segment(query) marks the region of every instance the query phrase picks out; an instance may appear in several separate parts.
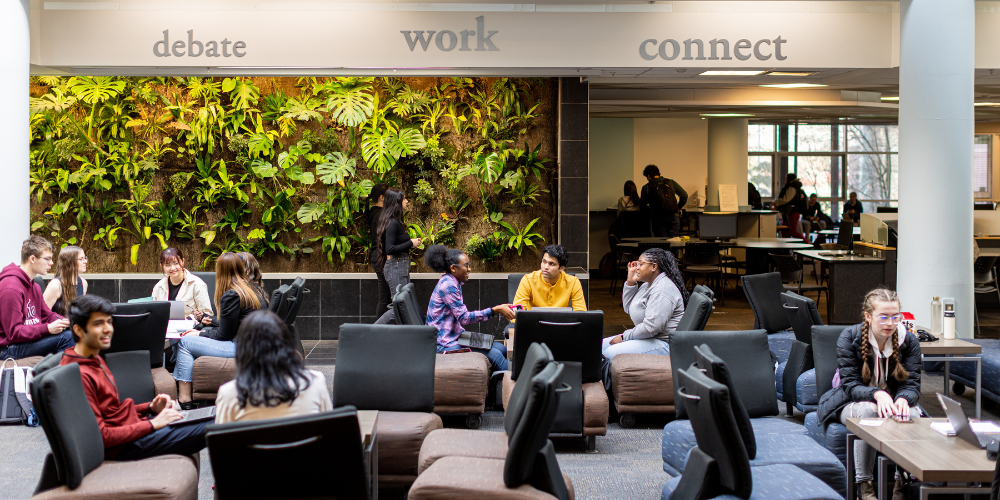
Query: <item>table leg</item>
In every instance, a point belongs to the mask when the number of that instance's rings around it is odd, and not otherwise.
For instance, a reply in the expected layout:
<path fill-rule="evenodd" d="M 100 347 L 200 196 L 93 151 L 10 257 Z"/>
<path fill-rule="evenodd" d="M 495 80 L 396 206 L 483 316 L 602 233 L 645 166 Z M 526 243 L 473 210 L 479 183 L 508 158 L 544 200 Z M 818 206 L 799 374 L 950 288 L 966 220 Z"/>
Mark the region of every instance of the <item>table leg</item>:
<path fill-rule="evenodd" d="M 364 451 L 366 466 L 368 473 L 370 500 L 378 500 L 378 455 L 377 434 L 373 433 L 371 440 L 368 446 Z"/>
<path fill-rule="evenodd" d="M 944 394 L 947 398 L 951 396 L 950 391 L 950 362 L 945 360 L 944 379 Z M 950 355 L 945 355 L 945 357 L 950 357 Z M 978 385 L 977 390 L 978 392 Z"/>
<path fill-rule="evenodd" d="M 982 358 L 980 355 L 976 360 L 976 397 L 976 418 L 977 420 L 981 419 L 981 400 L 983 389 L 982 390 L 981 373 L 981 368 Z"/>
<path fill-rule="evenodd" d="M 846 498 L 853 499 L 857 497 L 855 481 L 854 462 L 854 453 L 855 441 L 859 439 L 858 437 L 852 434 L 848 434 L 846 437 L 847 441 L 846 449 L 847 467 L 846 479 L 847 483 L 846 488 L 847 494 Z"/>
<path fill-rule="evenodd" d="M 877 495 L 880 500 L 888 499 L 892 497 L 892 488 L 894 487 L 895 479 L 894 473 L 890 478 L 890 470 L 893 462 L 886 457 L 880 455 L 878 458 L 879 477 L 878 482 L 878 491 Z"/>

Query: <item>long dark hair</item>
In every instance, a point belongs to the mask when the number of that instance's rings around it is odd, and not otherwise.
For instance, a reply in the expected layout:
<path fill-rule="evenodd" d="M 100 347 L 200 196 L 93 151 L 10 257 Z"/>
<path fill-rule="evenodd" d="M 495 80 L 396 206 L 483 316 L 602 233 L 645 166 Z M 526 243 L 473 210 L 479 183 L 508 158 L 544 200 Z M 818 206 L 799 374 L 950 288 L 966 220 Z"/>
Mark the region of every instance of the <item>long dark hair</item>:
<path fill-rule="evenodd" d="M 221 311 L 220 302 L 222 296 L 229 290 L 235 291 L 238 295 L 241 308 L 261 309 L 263 297 L 258 295 L 254 287 L 247 281 L 245 269 L 243 262 L 234 252 L 223 252 L 216 261 L 216 282 L 215 301 L 216 311 Z"/>
<path fill-rule="evenodd" d="M 240 252 L 236 254 L 240 258 L 244 265 L 246 278 L 250 285 L 257 289 L 258 295 L 263 297 L 266 302 L 267 294 L 262 283 L 262 275 L 259 264 L 255 257 L 250 252 Z"/>
<path fill-rule="evenodd" d="M 257 310 L 245 317 L 240 324 L 237 335 L 235 359 L 237 370 L 235 381 L 239 406 L 244 409 L 247 405 L 256 406 L 274 407 L 297 398 L 300 392 L 308 387 L 310 380 L 304 361 L 295 348 L 294 339 L 284 322 L 275 314 L 266 310 Z"/>
<path fill-rule="evenodd" d="M 690 294 L 686 288 L 685 282 L 677 265 L 676 260 L 672 253 L 666 251 L 660 248 L 652 248 L 644 251 L 641 256 L 648 261 L 655 263 L 659 272 L 666 273 L 670 280 L 676 285 L 682 296 L 684 305 L 687 306 L 690 296 Z"/>
<path fill-rule="evenodd" d="M 79 278 L 79 257 L 84 254 L 83 249 L 77 246 L 66 246 L 60 250 L 58 257 L 57 277 L 60 279 L 61 291 L 61 297 L 63 300 L 63 309 L 67 310 L 67 305 L 76 298 L 77 289 Z"/>
<path fill-rule="evenodd" d="M 638 200 L 639 196 L 636 184 L 631 180 L 627 180 L 624 185 L 624 195 L 629 197 L 633 200 Z"/>
<path fill-rule="evenodd" d="M 405 197 L 404 191 L 396 189 L 387 189 L 384 195 L 383 207 L 378 221 L 376 235 L 376 263 L 378 268 L 382 268 L 386 262 L 385 243 L 385 234 L 390 223 L 394 220 L 398 221 L 401 226 L 405 227 L 403 217 L 403 201 Z"/>

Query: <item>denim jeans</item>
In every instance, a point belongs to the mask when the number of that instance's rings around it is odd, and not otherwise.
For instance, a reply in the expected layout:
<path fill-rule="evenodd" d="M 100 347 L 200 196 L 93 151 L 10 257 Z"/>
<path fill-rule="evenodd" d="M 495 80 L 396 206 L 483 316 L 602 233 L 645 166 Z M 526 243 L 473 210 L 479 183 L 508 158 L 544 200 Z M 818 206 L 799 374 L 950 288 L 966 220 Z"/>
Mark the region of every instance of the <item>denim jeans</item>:
<path fill-rule="evenodd" d="M 386 260 L 383 270 L 384 278 L 388 285 L 389 293 L 390 297 L 395 295 L 397 286 L 410 283 L 409 273 L 411 260 L 408 254 L 400 256 L 395 256 Z M 379 316 L 374 324 L 396 324 L 395 319 L 394 311 L 390 306 L 386 311 Z"/>
<path fill-rule="evenodd" d="M 169 454 L 184 455 L 191 455 L 198 452 L 206 446 L 204 434 L 206 426 L 213 423 L 212 419 L 199 422 L 173 426 L 169 425 L 123 445 L 116 455 L 110 458 L 121 461 L 139 460 L 151 457 Z"/>
<path fill-rule="evenodd" d="M 508 369 L 507 352 L 507 348 L 500 342 L 494 341 L 492 348 L 488 350 L 484 349 L 470 348 L 474 352 L 478 352 L 486 355 L 490 362 L 492 367 L 492 371 L 504 371 Z M 464 347 L 457 345 L 450 347 L 445 347 L 438 344 L 436 348 L 438 353 L 457 350 Z"/>
<path fill-rule="evenodd" d="M 189 335 L 181 338 L 177 345 L 178 349 L 177 360 L 173 375 L 177 381 L 186 382 L 192 382 L 192 371 L 195 358 L 203 356 L 208 356 L 224 358 L 235 358 L 236 344 L 232 341 L 220 341 L 205 337 Z"/>
<path fill-rule="evenodd" d="M 44 356 L 55 353 L 62 352 L 75 345 L 72 335 L 70 330 L 66 330 L 61 333 L 53 335 L 45 334 L 40 338 L 33 341 L 17 343 L 4 347 L 0 347 L 0 360 L 9 358 L 20 359 L 35 356 Z"/>
<path fill-rule="evenodd" d="M 610 345 L 610 340 L 615 337 L 608 337 L 603 340 L 602 345 L 602 353 L 609 361 L 619 354 L 632 353 L 662 355 L 669 356 L 669 344 L 665 341 L 653 338 L 644 339 L 628 340 L 622 342 L 614 345 Z"/>

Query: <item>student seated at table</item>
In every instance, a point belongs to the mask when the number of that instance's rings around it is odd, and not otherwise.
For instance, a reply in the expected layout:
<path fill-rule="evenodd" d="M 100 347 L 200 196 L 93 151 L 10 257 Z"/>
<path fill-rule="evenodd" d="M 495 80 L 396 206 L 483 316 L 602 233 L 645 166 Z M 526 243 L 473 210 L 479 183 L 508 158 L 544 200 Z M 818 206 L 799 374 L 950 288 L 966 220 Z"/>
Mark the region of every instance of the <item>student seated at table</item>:
<path fill-rule="evenodd" d="M 154 287 L 152 293 L 153 299 L 159 301 L 182 301 L 185 305 L 185 313 L 204 324 L 211 324 L 212 307 L 207 285 L 203 280 L 186 269 L 182 251 L 177 248 L 171 247 L 163 250 L 160 255 L 159 262 L 164 277 Z"/>
<path fill-rule="evenodd" d="M 498 313 L 510 320 L 514 320 L 514 314 L 508 304 L 501 304 L 493 307 L 470 312 L 465 305 L 461 287 L 470 278 L 471 266 L 468 256 L 459 249 L 448 249 L 442 245 L 434 245 L 425 250 L 425 263 L 432 269 L 443 274 L 432 293 L 427 312 L 425 324 L 437 328 L 437 352 L 441 353 L 463 349 L 457 340 L 464 330 L 463 325 L 486 321 Z M 505 371 L 508 367 L 506 346 L 495 340 L 491 349 L 470 349 L 485 354 L 491 363 L 493 371 Z"/>
<path fill-rule="evenodd" d="M 565 249 L 560 245 L 550 245 L 545 247 L 541 262 L 540 270 L 524 275 L 521 280 L 514 299 L 514 304 L 523 306 L 525 310 L 529 310 L 533 307 L 563 307 L 572 306 L 574 311 L 586 311 L 587 307 L 582 289 L 581 283 L 579 279 L 564 272 L 568 259 Z"/>
<path fill-rule="evenodd" d="M 255 311 L 247 316 L 240 325 L 237 335 L 235 356 L 237 371 L 236 378 L 222 385 L 218 391 L 215 423 L 278 418 L 320 413 L 332 410 L 332 402 L 324 374 L 319 371 L 306 369 L 304 361 L 296 350 L 293 337 L 282 319 L 270 311 Z"/>
<path fill-rule="evenodd" d="M 66 316 L 65 306 L 78 296 L 86 295 L 89 283 L 79 275 L 86 272 L 88 260 L 82 248 L 75 246 L 66 246 L 61 249 L 58 255 L 56 270 L 54 279 L 50 281 L 46 287 L 43 295 L 46 303 L 55 314 Z"/>
<path fill-rule="evenodd" d="M 115 378 L 105 361 L 98 355 L 101 350 L 110 348 L 114 331 L 112 319 L 116 307 L 107 299 L 94 295 L 85 295 L 75 299 L 68 307 L 75 345 L 64 352 L 60 365 L 79 364 L 83 388 L 98 424 L 105 450 L 105 459 L 122 460 L 137 460 L 167 454 L 192 455 L 205 447 L 204 431 L 208 421 L 197 422 L 174 426 L 167 425 L 181 418 L 174 401 L 166 394 L 159 394 L 149 403 L 136 404 L 130 397 L 120 401 Z"/>
<path fill-rule="evenodd" d="M 690 296 L 672 253 L 659 248 L 652 248 L 642 253 L 638 260 L 629 263 L 626 281 L 623 287 L 623 303 L 625 312 L 629 314 L 635 326 L 622 334 L 603 339 L 602 354 L 610 361 L 616 355 L 624 353 L 636 353 L 669 355 L 669 335 L 678 325 Z"/>
<path fill-rule="evenodd" d="M 233 358 L 236 352 L 235 338 L 242 320 L 252 312 L 266 307 L 267 301 L 247 280 L 242 260 L 233 252 L 225 252 L 216 260 L 216 284 L 215 301 L 218 314 L 217 323 L 199 330 L 195 329 L 182 333 L 178 346 L 177 362 L 173 375 L 178 382 L 178 399 L 184 409 L 191 408 L 192 380 L 192 371 L 195 358 L 202 356 Z"/>
<path fill-rule="evenodd" d="M 21 244 L 21 265 L 11 263 L 0 272 L 0 360 L 11 358 L 18 359 L 61 352 L 74 344 L 67 319 L 51 311 L 45 301 L 41 289 L 33 281 L 36 276 L 47 273 L 52 265 L 52 247 L 50 241 L 33 234 Z"/>
<path fill-rule="evenodd" d="M 911 333 L 901 333 L 899 323 L 902 319 L 900 302 L 896 292 L 878 287 L 867 294 L 863 303 L 863 323 L 846 328 L 838 339 L 838 368 L 841 384 L 821 396 L 817 416 L 821 426 L 836 421 L 846 424 L 848 418 L 882 418 L 894 415 L 907 415 L 917 419 L 921 414 L 916 406 L 920 396 L 921 351 L 918 339 Z M 877 499 L 872 483 L 876 450 L 862 441 L 855 442 L 855 478 L 861 498 L 865 500 Z M 897 478 L 894 490 L 901 490 L 903 485 Z"/>

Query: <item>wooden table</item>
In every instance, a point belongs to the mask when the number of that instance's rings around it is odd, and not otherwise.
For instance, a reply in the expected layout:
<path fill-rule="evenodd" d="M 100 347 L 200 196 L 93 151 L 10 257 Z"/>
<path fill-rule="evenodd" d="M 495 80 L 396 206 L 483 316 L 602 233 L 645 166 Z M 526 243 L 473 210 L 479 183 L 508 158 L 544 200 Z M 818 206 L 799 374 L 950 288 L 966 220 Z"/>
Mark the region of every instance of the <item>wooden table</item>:
<path fill-rule="evenodd" d="M 921 418 L 904 425 L 887 418 L 880 426 L 860 426 L 861 419 L 847 419 L 847 428 L 852 434 L 847 437 L 847 498 L 855 498 L 854 447 L 858 439 L 863 440 L 887 458 L 880 462 L 879 498 L 883 498 L 888 489 L 888 461 L 896 463 L 923 483 L 920 488 L 921 500 L 927 500 L 931 494 L 964 494 L 989 492 L 996 464 L 987 458 L 985 451 L 955 436 L 946 436 L 930 428 L 930 423 L 948 421 L 944 419 Z M 973 487 L 970 483 L 986 483 L 980 487 Z M 946 483 L 943 487 L 928 483 Z"/>
<path fill-rule="evenodd" d="M 945 362 L 944 381 L 944 394 L 950 397 L 950 362 L 976 362 L 976 392 L 975 399 L 977 419 L 981 418 L 981 392 L 982 346 L 960 339 L 949 339 L 940 338 L 934 342 L 921 342 L 920 346 L 923 361 L 941 361 Z M 929 332 L 930 328 L 917 326 Z"/>
<path fill-rule="evenodd" d="M 858 255 L 842 256 L 827 256 L 819 254 L 831 252 L 827 250 L 795 250 L 795 254 L 801 257 L 805 257 L 825 263 L 829 268 L 829 274 L 827 310 L 827 323 L 832 324 L 855 324 L 861 320 L 862 303 L 866 294 L 871 290 L 886 283 L 884 282 L 886 259 Z"/>
<path fill-rule="evenodd" d="M 370 410 L 358 410 L 357 415 L 363 448 L 366 469 L 368 472 L 370 499 L 377 500 L 378 496 L 378 479 L 377 434 L 377 429 L 378 411 Z"/>
<path fill-rule="evenodd" d="M 806 249 L 814 248 L 812 244 L 802 242 L 801 239 L 773 238 L 737 238 L 733 246 L 737 248 L 742 248 L 746 250 L 746 273 L 749 275 L 766 273 L 769 269 L 768 264 L 768 255 L 776 251 L 782 251 Z"/>

